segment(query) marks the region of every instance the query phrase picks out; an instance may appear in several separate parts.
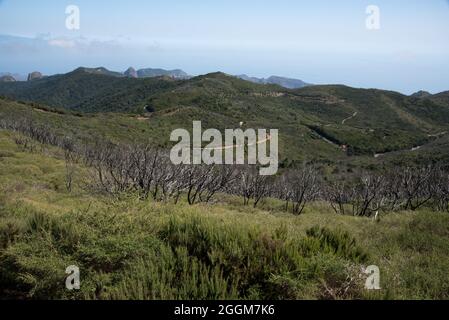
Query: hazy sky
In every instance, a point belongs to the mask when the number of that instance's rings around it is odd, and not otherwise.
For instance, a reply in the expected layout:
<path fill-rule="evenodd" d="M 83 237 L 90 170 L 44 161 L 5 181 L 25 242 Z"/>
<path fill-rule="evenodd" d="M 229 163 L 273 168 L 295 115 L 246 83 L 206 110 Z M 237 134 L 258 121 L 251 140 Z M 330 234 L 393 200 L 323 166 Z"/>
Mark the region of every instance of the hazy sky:
<path fill-rule="evenodd" d="M 128 66 L 143 67 L 180 68 L 193 75 L 221 71 L 231 74 L 245 73 L 254 76 L 265 77 L 273 74 L 297 78 L 314 83 L 340 83 L 358 87 L 372 87 L 389 89 L 409 93 L 422 89 L 434 92 L 449 90 L 449 0 L 340 0 L 319 0 L 311 1 L 289 0 L 166 0 L 162 1 L 140 0 L 115 1 L 97 0 L 38 0 L 0 0 L 0 71 L 22 73 L 38 70 L 48 74 L 66 72 L 79 66 L 104 66 L 110 69 L 124 71 Z M 367 30 L 365 22 L 367 5 L 377 5 L 380 9 L 380 30 Z M 80 10 L 80 30 L 73 31 L 66 29 L 67 5 L 77 5 Z"/>

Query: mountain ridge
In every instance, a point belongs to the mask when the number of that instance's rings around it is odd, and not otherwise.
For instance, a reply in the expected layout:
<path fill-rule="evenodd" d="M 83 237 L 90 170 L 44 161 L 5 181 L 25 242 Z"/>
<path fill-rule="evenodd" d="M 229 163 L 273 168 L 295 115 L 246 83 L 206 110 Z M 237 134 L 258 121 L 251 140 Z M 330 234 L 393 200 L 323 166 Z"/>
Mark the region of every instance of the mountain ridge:
<path fill-rule="evenodd" d="M 292 89 L 298 89 L 303 87 L 313 85 L 298 79 L 276 76 L 271 76 L 267 78 L 263 78 L 251 77 L 245 74 L 235 76 L 243 80 L 248 81 L 255 83 L 262 84 L 275 84 L 285 88 Z"/>
<path fill-rule="evenodd" d="M 407 150 L 424 145 L 439 137 L 440 133 L 449 131 L 449 105 L 445 101 L 449 94 L 443 93 L 439 95 L 422 98 L 411 97 L 397 92 L 374 89 L 359 89 L 341 85 L 323 85 L 309 86 L 297 89 L 288 89 L 272 84 L 263 85 L 247 81 L 219 72 L 199 76 L 186 80 L 179 80 L 168 77 L 145 78 L 141 79 L 111 76 L 87 72 L 83 69 L 77 69 L 67 74 L 48 77 L 29 82 L 0 83 L 0 94 L 12 99 L 47 105 L 53 108 L 92 113 L 118 113 L 150 121 L 152 126 L 159 127 L 156 137 L 169 137 L 169 131 L 178 128 L 190 128 L 193 120 L 202 120 L 207 127 L 221 129 L 237 126 L 242 121 L 254 128 L 278 128 L 284 133 L 280 143 L 285 158 L 292 159 L 310 157 L 327 159 L 329 153 L 338 158 L 346 154 L 372 156 L 376 154 L 401 150 Z"/>

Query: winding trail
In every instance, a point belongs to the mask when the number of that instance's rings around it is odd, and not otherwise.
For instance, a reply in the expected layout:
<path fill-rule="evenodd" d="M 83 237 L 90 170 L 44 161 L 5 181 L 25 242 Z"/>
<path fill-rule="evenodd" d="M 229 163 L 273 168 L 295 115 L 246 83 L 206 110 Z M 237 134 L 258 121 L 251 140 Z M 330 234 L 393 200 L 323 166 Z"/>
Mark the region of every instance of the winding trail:
<path fill-rule="evenodd" d="M 243 147 L 245 146 L 245 144 L 238 144 L 240 145 L 235 145 L 219 147 L 213 147 L 215 148 L 210 147 L 192 148 L 192 150 L 224 150 Z M 271 135 L 268 134 L 266 139 L 260 140 L 256 142 L 258 143 L 250 143 L 246 145 L 247 147 L 248 147 L 261 144 L 271 140 Z M 187 146 L 183 146 L 183 149 L 191 149 L 190 144 L 189 146 L 185 145 Z"/>
<path fill-rule="evenodd" d="M 408 149 L 396 150 L 383 153 L 376 153 L 374 156 L 374 158 L 377 158 L 382 157 L 386 155 L 392 154 L 400 152 L 412 152 L 416 151 L 420 149 L 426 145 L 422 145 L 414 147 L 410 149 Z"/>
<path fill-rule="evenodd" d="M 218 147 L 192 148 L 194 150 L 223 150 L 241 147 L 245 145 L 244 144 L 242 145 L 230 145 L 226 146 Z M 260 140 L 256 143 L 251 143 L 246 145 L 246 146 L 250 146 L 257 145 L 264 143 L 271 140 L 271 135 L 267 134 L 267 136 L 265 139 L 261 140 Z M 184 147 L 190 149 L 190 146 L 189 146 Z"/>
<path fill-rule="evenodd" d="M 428 134 L 428 137 L 439 137 L 444 135 L 448 132 L 446 131 L 442 132 L 435 134 Z"/>
<path fill-rule="evenodd" d="M 353 115 L 341 121 L 343 122 L 340 124 L 345 124 L 345 122 L 357 116 L 358 112 L 355 112 Z"/>

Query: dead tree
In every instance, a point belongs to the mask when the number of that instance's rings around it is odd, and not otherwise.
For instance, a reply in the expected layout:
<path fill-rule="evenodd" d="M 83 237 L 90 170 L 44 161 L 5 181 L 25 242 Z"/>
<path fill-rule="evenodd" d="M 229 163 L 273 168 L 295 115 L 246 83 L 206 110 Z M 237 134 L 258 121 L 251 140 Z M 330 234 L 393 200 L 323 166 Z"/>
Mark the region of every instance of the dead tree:
<path fill-rule="evenodd" d="M 433 173 L 433 168 L 430 166 L 426 166 L 428 167 L 416 168 L 408 167 L 400 171 L 399 178 L 399 187 L 402 191 L 405 202 L 404 207 L 405 210 L 416 210 L 424 205 L 429 201 L 430 201 L 433 195 L 433 186 L 431 181 Z"/>
<path fill-rule="evenodd" d="M 244 169 L 240 169 L 239 173 L 238 174 L 238 180 L 236 185 L 236 189 L 237 193 L 243 197 L 243 203 L 244 205 L 248 205 L 252 197 L 253 197 L 254 191 L 253 176 L 257 174 L 258 173 L 254 173 L 255 169 L 249 167 Z"/>
<path fill-rule="evenodd" d="M 431 184 L 433 188 L 434 208 L 439 211 L 445 212 L 449 212 L 449 172 L 442 168 L 443 167 L 439 167 L 434 170 L 434 173 L 431 180 Z"/>
<path fill-rule="evenodd" d="M 290 201 L 292 200 L 293 194 L 292 188 L 291 188 L 289 179 L 288 174 L 285 173 L 276 179 L 275 188 L 275 196 L 279 199 L 283 201 L 284 201 L 285 205 L 284 207 L 285 211 L 288 211 Z"/>
<path fill-rule="evenodd" d="M 76 165 L 78 161 L 78 155 L 75 151 L 65 150 L 64 154 L 65 162 L 65 183 L 67 191 L 70 192 L 72 191 L 73 181 L 74 176 L 76 172 Z"/>
<path fill-rule="evenodd" d="M 267 197 L 271 194 L 271 189 L 273 189 L 274 184 L 272 180 L 269 176 L 263 176 L 259 174 L 259 170 L 257 166 L 249 165 L 244 166 L 239 166 L 239 170 L 236 174 L 236 179 L 234 179 L 234 183 L 233 192 L 243 197 L 244 205 L 249 205 L 250 201 L 253 200 L 253 208 L 257 207 L 261 200 Z"/>
<path fill-rule="evenodd" d="M 350 203 L 351 199 L 351 193 L 352 195 L 351 189 L 346 182 L 338 181 L 336 182 L 332 182 L 327 185 L 325 189 L 325 198 L 330 204 L 335 213 L 345 215 L 346 213 L 345 206 Z"/>
<path fill-rule="evenodd" d="M 291 189 L 292 213 L 296 215 L 302 214 L 306 204 L 316 199 L 320 193 L 320 187 L 319 174 L 313 167 L 309 166 L 304 166 L 303 168 L 294 170 L 287 173 L 287 178 L 288 184 Z"/>
<path fill-rule="evenodd" d="M 253 201 L 254 199 L 253 207 L 256 208 L 260 201 L 265 198 L 270 196 L 270 191 L 271 187 L 273 184 L 271 177 L 267 176 L 263 176 L 256 173 L 257 174 L 253 176 Z"/>
<path fill-rule="evenodd" d="M 199 193 L 199 198 L 201 202 L 206 202 L 206 203 L 210 202 L 216 193 L 224 191 L 236 180 L 237 176 L 237 170 L 236 166 L 232 165 L 221 165 L 215 167 L 212 173 L 212 175 L 207 183 L 205 188 Z"/>
<path fill-rule="evenodd" d="M 148 199 L 152 188 L 154 188 L 155 172 L 157 168 L 157 163 L 160 161 L 159 150 L 153 148 L 149 145 L 134 145 L 129 151 L 131 170 L 131 178 L 133 182 L 134 188 L 138 190 L 141 195 L 141 199 Z"/>
<path fill-rule="evenodd" d="M 176 204 L 181 193 L 184 189 L 184 166 L 177 166 L 172 164 L 167 154 L 162 154 L 157 163 L 155 168 L 152 195 L 153 200 L 157 201 L 161 200 L 166 201 L 173 197 Z"/>
<path fill-rule="evenodd" d="M 352 189 L 352 193 L 351 198 L 353 215 L 358 216 L 371 216 L 375 212 L 381 209 L 384 204 L 386 199 L 385 194 L 385 180 L 384 176 L 380 175 L 366 174 L 361 177 L 356 185 Z"/>

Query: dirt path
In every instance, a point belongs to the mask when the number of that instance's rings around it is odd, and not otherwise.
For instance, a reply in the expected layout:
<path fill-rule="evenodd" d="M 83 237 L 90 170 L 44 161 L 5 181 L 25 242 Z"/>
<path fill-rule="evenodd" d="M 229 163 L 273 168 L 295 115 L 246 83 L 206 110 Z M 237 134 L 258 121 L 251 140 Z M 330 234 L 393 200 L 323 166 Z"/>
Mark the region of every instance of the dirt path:
<path fill-rule="evenodd" d="M 373 156 L 376 158 L 390 154 L 400 152 L 413 152 L 419 150 L 423 147 L 427 145 L 428 143 L 423 145 L 417 146 L 407 150 L 399 150 L 383 153 L 378 153 Z M 436 134 L 429 134 L 426 136 L 430 137 L 434 137 L 438 138 L 448 133 L 447 132 L 446 130 L 445 132 L 441 132 Z"/>
<path fill-rule="evenodd" d="M 358 112 L 355 112 L 353 115 L 341 121 L 343 122 L 340 124 L 345 124 L 345 122 L 357 116 Z"/>
<path fill-rule="evenodd" d="M 444 135 L 448 132 L 446 131 L 442 132 L 435 134 L 428 134 L 428 137 L 439 137 Z"/>
<path fill-rule="evenodd" d="M 48 113 L 46 114 L 52 113 L 56 114 L 56 112 L 53 112 L 44 110 L 37 108 L 33 108 L 34 111 L 42 113 Z"/>
<path fill-rule="evenodd" d="M 241 147 L 245 145 L 228 145 L 230 146 L 216 147 L 197 148 L 192 148 L 195 150 L 199 150 L 197 149 L 204 150 L 224 150 L 228 149 Z M 268 134 L 266 139 L 260 140 L 256 143 L 252 143 L 247 145 L 248 146 L 258 145 L 266 142 L 271 140 L 271 135 Z M 187 148 L 189 148 L 188 146 Z"/>
<path fill-rule="evenodd" d="M 410 149 L 397 150 L 384 153 L 378 153 L 373 156 L 376 158 L 377 158 L 390 154 L 401 152 L 411 152 L 416 151 L 420 149 L 426 145 L 419 145 L 421 146 L 414 147 Z"/>

